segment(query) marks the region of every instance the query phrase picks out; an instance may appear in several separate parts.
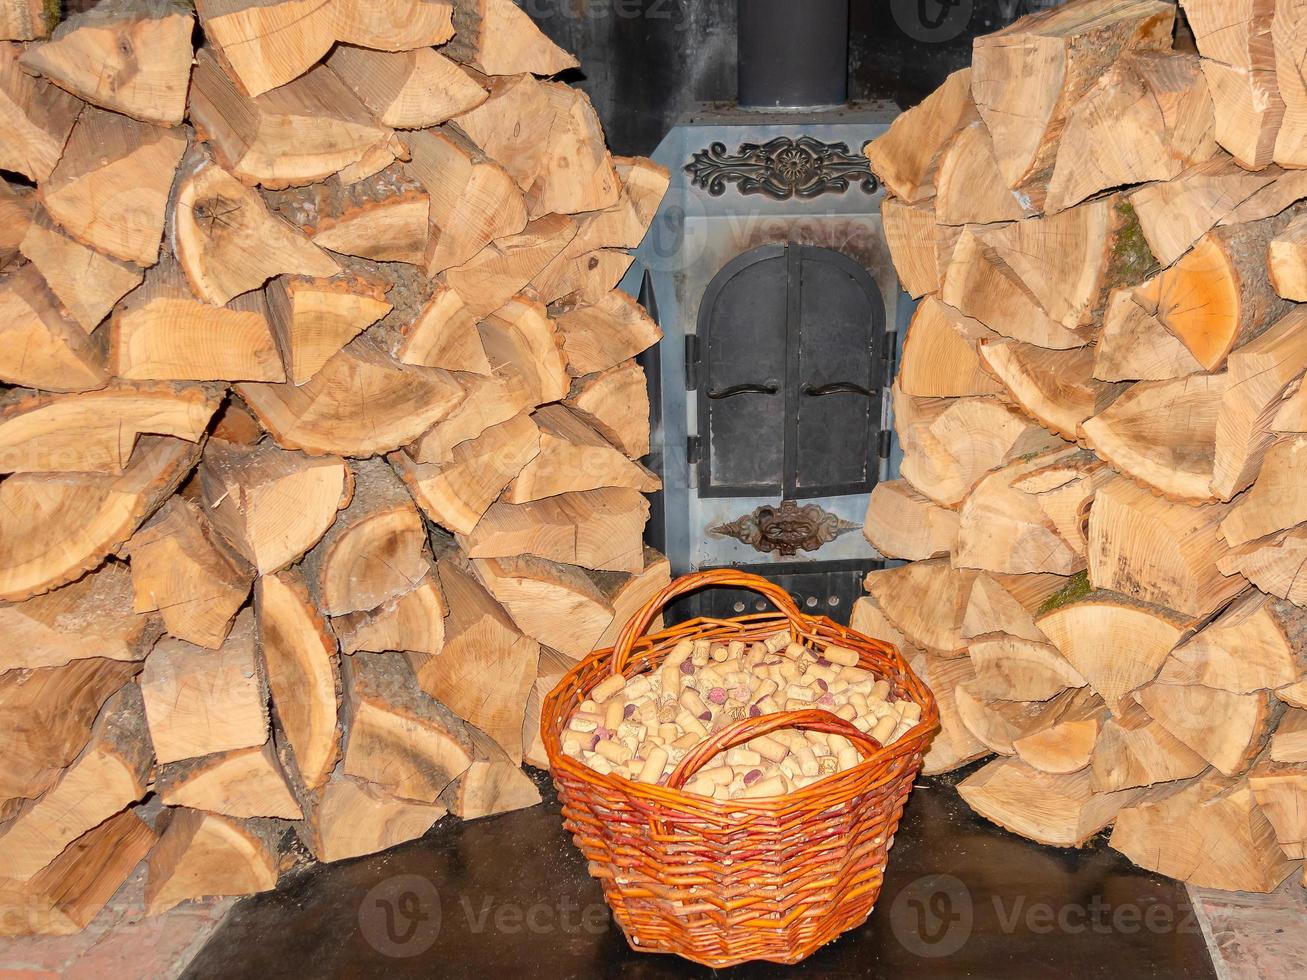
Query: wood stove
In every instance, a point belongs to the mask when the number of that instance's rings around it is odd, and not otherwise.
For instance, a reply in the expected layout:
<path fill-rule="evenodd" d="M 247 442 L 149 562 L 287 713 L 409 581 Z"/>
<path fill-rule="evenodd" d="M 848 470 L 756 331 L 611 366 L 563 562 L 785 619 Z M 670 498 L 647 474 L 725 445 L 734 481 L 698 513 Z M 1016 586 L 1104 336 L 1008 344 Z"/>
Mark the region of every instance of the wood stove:
<path fill-rule="evenodd" d="M 805 608 L 846 620 L 866 572 L 884 564 L 860 532 L 870 492 L 897 470 L 887 398 L 900 336 L 912 309 L 892 267 L 880 219 L 882 192 L 861 153 L 864 144 L 884 131 L 898 112 L 891 106 L 810 105 L 814 101 L 844 101 L 844 72 L 830 73 L 829 64 L 845 65 L 847 1 L 823 0 L 810 4 L 741 0 L 741 93 L 751 106 L 705 106 L 673 129 L 653 156 L 672 172 L 672 187 L 624 285 L 654 310 L 665 335 L 660 347 L 644 356 L 654 405 L 655 445 L 649 464 L 663 477 L 665 490 L 655 498 L 650 542 L 668 554 L 676 573 L 728 566 L 745 568 L 783 583 Z M 754 608 L 758 598 L 715 591 L 688 599 L 680 615 L 736 615 Z"/>

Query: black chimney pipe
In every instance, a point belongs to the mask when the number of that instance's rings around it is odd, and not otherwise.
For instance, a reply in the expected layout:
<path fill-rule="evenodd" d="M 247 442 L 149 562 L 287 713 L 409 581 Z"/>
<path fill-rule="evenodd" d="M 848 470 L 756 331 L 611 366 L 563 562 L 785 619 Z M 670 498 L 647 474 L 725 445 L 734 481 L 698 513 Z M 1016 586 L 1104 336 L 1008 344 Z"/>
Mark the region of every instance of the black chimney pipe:
<path fill-rule="evenodd" d="M 755 109 L 795 108 L 844 105 L 848 99 L 849 0 L 738 0 L 738 100 L 741 107 Z"/>

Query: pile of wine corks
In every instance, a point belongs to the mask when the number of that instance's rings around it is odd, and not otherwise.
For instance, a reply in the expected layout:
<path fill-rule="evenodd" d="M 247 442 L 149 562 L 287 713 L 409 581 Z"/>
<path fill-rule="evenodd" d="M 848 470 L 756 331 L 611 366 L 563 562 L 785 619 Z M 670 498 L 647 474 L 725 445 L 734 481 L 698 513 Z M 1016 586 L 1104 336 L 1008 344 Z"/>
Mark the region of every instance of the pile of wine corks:
<path fill-rule="evenodd" d="M 600 683 L 572 716 L 562 739 L 564 752 L 598 772 L 663 785 L 684 756 L 712 734 L 742 719 L 776 713 L 816 709 L 830 711 L 886 746 L 896 741 L 920 721 L 921 707 L 912 701 L 893 700 L 889 683 L 860 666 L 857 652 L 832 645 L 820 651 L 797 643 L 784 630 L 758 643 L 682 640 L 657 669 L 628 678 L 616 674 Z M 780 796 L 861 763 L 864 755 L 844 736 L 785 729 L 719 753 L 684 785 L 686 792 L 722 799 Z"/>

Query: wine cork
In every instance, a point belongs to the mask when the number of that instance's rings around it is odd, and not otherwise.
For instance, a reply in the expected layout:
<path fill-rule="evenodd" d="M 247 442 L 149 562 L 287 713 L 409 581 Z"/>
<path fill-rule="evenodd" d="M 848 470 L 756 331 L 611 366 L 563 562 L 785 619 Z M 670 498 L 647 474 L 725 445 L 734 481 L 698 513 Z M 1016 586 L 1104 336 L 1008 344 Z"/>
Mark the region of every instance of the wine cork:
<path fill-rule="evenodd" d="M 784 655 L 789 658 L 797 661 L 803 658 L 808 651 L 802 644 L 795 642 L 791 642 L 784 648 Z"/>
<path fill-rule="evenodd" d="M 749 787 L 741 794 L 741 798 L 760 798 L 786 795 L 790 790 L 788 782 L 783 775 L 778 774 L 759 780 Z"/>
<path fill-rule="evenodd" d="M 627 698 L 633 701 L 651 694 L 653 690 L 653 685 L 650 674 L 641 674 L 627 681 L 625 688 Z"/>
<path fill-rule="evenodd" d="M 576 712 L 569 721 L 568 728 L 573 731 L 585 734 L 589 734 L 597 731 L 601 719 L 589 713 Z"/>
<path fill-rule="evenodd" d="M 696 716 L 702 719 L 702 715 L 711 711 L 698 692 L 692 688 L 687 688 L 681 692 L 679 701 L 681 705 Z"/>
<path fill-rule="evenodd" d="M 788 660 L 779 665 L 777 669 L 781 677 L 790 682 L 796 682 L 802 675 L 802 669 L 796 662 Z"/>
<path fill-rule="evenodd" d="M 607 678 L 595 687 L 590 693 L 591 697 L 594 701 L 602 703 L 608 701 L 611 697 L 624 689 L 626 682 L 625 678 L 618 673 Z"/>
<path fill-rule="evenodd" d="M 604 707 L 604 728 L 615 731 L 622 725 L 626 717 L 626 703 L 624 699 L 614 698 L 606 703 Z"/>
<path fill-rule="evenodd" d="M 891 690 L 889 682 L 884 680 L 880 680 L 875 682 L 870 696 L 882 700 L 887 700 Z"/>
<path fill-rule="evenodd" d="M 692 655 L 694 648 L 693 642 L 689 640 L 682 640 L 677 643 L 664 661 L 664 665 L 670 664 L 676 666 L 678 666 Z"/>
<path fill-rule="evenodd" d="M 701 738 L 708 734 L 708 730 L 702 722 L 696 716 L 686 709 L 682 708 L 676 717 L 676 723 L 684 730 L 688 733 L 695 733 Z"/>
<path fill-rule="evenodd" d="M 914 725 L 921 720 L 921 706 L 915 702 L 903 702 L 905 706 L 902 715 L 902 720 L 910 723 Z"/>
<path fill-rule="evenodd" d="M 756 751 L 739 746 L 727 750 L 724 757 L 728 765 L 737 766 L 757 767 L 762 764 L 762 755 Z"/>
<path fill-rule="evenodd" d="M 657 783 L 662 776 L 668 760 L 668 751 L 658 745 L 650 749 L 637 777 L 638 781 L 649 783 Z"/>
<path fill-rule="evenodd" d="M 786 631 L 782 631 L 771 635 L 763 642 L 769 653 L 776 653 L 783 649 L 792 642 L 790 634 Z"/>
<path fill-rule="evenodd" d="M 801 701 L 812 702 L 816 700 L 819 696 L 815 688 L 792 684 L 787 687 L 786 692 L 787 699 Z"/>
<path fill-rule="evenodd" d="M 857 749 L 854 746 L 850 745 L 838 751 L 837 758 L 837 763 L 840 771 L 844 771 L 852 768 L 859 764 L 863 759 Z"/>
<path fill-rule="evenodd" d="M 729 643 L 728 648 L 728 653 L 731 658 L 740 658 L 744 653 L 746 649 L 746 644 L 740 640 L 734 640 Z"/>
<path fill-rule="evenodd" d="M 672 747 L 683 752 L 688 751 L 696 747 L 702 740 L 700 736 L 694 733 L 683 733 L 672 743 Z"/>
<path fill-rule="evenodd" d="M 898 719 L 893 715 L 886 714 L 870 731 L 871 737 L 875 739 L 883 745 L 888 744 L 890 739 L 898 725 Z"/>
<path fill-rule="evenodd" d="M 814 776 L 818 774 L 819 770 L 818 762 L 811 748 L 806 746 L 794 753 L 794 759 L 799 768 L 800 773 L 806 776 Z"/>
<path fill-rule="evenodd" d="M 658 728 L 658 735 L 664 742 L 669 744 L 674 742 L 683 735 L 680 727 L 673 723 L 662 724 Z"/>
<path fill-rule="evenodd" d="M 615 765 L 625 765 L 632 757 L 631 750 L 619 742 L 609 739 L 601 739 L 595 747 L 595 752 L 607 759 Z"/>
<path fill-rule="evenodd" d="M 584 755 L 584 760 L 589 767 L 602 775 L 607 775 L 613 772 L 614 766 L 608 759 L 596 752 L 586 752 Z"/>
<path fill-rule="evenodd" d="M 836 646 L 831 646 L 826 648 L 823 655 L 827 661 L 846 667 L 857 667 L 861 661 L 857 652 L 847 648 Z"/>
<path fill-rule="evenodd" d="M 839 706 L 834 713 L 838 717 L 846 721 L 851 721 L 857 717 L 858 712 L 851 704 L 847 703 Z"/>
<path fill-rule="evenodd" d="M 725 662 L 729 656 L 727 648 L 723 646 L 715 646 L 710 649 L 710 660 L 720 663 Z"/>
<path fill-rule="evenodd" d="M 788 746 L 768 736 L 758 736 L 751 740 L 748 744 L 752 750 L 756 752 L 763 758 L 773 763 L 778 764 L 784 760 L 790 753 Z"/>

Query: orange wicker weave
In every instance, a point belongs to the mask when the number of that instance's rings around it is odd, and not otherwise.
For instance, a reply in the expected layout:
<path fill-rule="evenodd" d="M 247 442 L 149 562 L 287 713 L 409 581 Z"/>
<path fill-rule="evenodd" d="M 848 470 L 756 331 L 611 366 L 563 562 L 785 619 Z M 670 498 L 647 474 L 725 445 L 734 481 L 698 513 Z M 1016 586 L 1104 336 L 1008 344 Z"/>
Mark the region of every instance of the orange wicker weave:
<path fill-rule="evenodd" d="M 674 954 L 717 969 L 757 959 L 793 965 L 867 918 L 878 897 L 889 850 L 906 801 L 940 717 L 934 698 L 892 645 L 865 637 L 823 617 L 802 615 L 783 589 L 755 576 L 724 569 L 683 577 L 659 593 L 627 624 L 614 650 L 594 653 L 565 676 L 547 698 L 542 711 L 542 735 L 563 807 L 564 820 L 633 949 Z M 725 727 L 684 757 L 664 786 L 640 783 L 615 775 L 602 775 L 563 753 L 560 736 L 570 717 L 592 689 L 615 670 L 631 677 L 657 666 L 680 640 L 761 640 L 787 625 L 797 642 L 821 648 L 834 644 L 858 651 L 861 666 L 889 682 L 895 696 L 921 705 L 921 722 L 887 749 L 831 713 L 815 710 L 757 716 Z M 763 734 L 787 727 L 841 734 L 852 741 L 866 757 L 860 765 L 780 797 L 719 802 L 678 788 L 717 752 Z M 641 636 L 668 601 L 708 585 L 748 588 L 769 597 L 781 612 L 727 620 L 698 619 L 647 637 Z"/>

